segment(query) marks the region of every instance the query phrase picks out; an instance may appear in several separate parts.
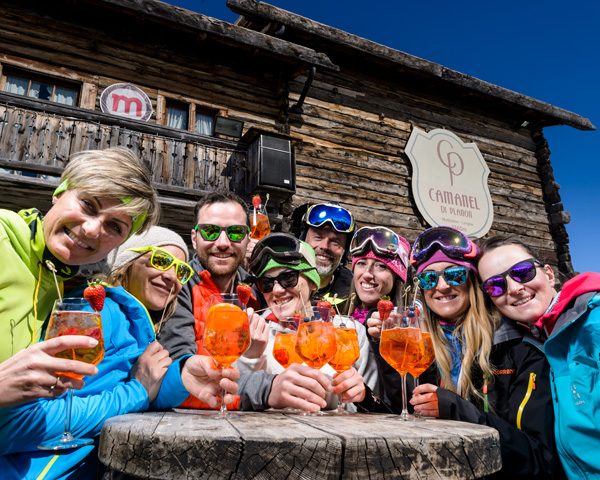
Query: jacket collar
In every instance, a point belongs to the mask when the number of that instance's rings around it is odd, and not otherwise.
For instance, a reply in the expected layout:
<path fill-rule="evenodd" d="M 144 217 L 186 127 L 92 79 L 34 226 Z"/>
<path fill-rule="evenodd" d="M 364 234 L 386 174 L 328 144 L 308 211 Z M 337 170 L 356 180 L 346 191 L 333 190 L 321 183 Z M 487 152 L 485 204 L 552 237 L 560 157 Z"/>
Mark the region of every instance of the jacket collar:
<path fill-rule="evenodd" d="M 52 254 L 46 246 L 43 229 L 43 219 L 41 213 L 35 208 L 18 211 L 18 213 L 28 226 L 30 230 L 30 243 L 32 251 L 38 260 L 38 262 L 42 264 L 45 269 L 49 270 L 47 262 L 51 262 L 55 269 L 58 276 L 64 279 L 72 277 L 78 272 L 79 267 L 65 264 Z"/>

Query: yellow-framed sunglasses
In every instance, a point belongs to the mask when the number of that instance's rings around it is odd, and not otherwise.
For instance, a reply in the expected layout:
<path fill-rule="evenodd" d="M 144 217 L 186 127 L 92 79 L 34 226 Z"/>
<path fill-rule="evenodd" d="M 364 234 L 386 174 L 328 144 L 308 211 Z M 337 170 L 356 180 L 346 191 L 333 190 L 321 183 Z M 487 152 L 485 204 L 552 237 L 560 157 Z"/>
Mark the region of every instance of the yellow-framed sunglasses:
<path fill-rule="evenodd" d="M 150 259 L 150 265 L 154 268 L 160 271 L 167 271 L 174 265 L 177 279 L 182 285 L 186 284 L 194 274 L 193 268 L 187 263 L 176 258 L 169 252 L 161 248 L 153 246 L 130 248 L 127 250 L 139 253 L 153 252 Z"/>

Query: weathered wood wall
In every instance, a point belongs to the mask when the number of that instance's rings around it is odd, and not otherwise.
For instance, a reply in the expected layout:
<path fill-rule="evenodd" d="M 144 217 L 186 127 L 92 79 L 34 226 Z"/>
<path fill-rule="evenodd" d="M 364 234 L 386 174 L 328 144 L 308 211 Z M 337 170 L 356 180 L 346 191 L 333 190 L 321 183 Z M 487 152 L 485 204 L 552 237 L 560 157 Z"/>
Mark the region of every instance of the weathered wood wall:
<path fill-rule="evenodd" d="M 355 67 L 359 62 L 344 63 L 332 55 L 340 66 L 340 73 L 318 72 L 304 105 L 301 125 L 291 127 L 291 136 L 298 140 L 296 152 L 298 192 L 293 201 L 298 204 L 315 201 L 338 201 L 352 210 L 360 224 L 378 224 L 388 226 L 412 241 L 426 226 L 412 199 L 411 164 L 404 151 L 413 126 L 426 130 L 445 127 L 457 134 L 463 141 L 476 143 L 490 169 L 488 182 L 494 205 L 494 222 L 490 234 L 517 234 L 539 250 L 553 265 L 558 263 L 557 252 L 550 229 L 536 153 L 537 146 L 529 129 L 519 128 L 496 117 L 494 111 L 475 111 L 461 106 L 461 100 L 443 96 L 425 96 L 416 88 L 407 87 L 401 76 L 389 71 L 374 71 L 362 65 Z M 291 102 L 296 100 L 304 84 L 303 77 L 291 84 Z"/>
<path fill-rule="evenodd" d="M 359 223 L 388 225 L 411 240 L 426 226 L 411 197 L 411 165 L 403 150 L 414 125 L 422 129 L 449 128 L 466 142 L 476 142 L 491 171 L 488 181 L 494 204 L 494 222 L 490 233 L 516 234 L 541 251 L 547 259 L 567 272 L 570 266 L 568 239 L 563 223 L 569 217 L 562 209 L 542 131 L 548 106 L 535 104 L 539 122 L 522 129 L 520 114 L 528 115 L 526 98 L 513 93 L 486 97 L 483 81 L 476 91 L 463 88 L 459 72 L 445 72 L 457 78 L 448 83 L 435 75 L 441 67 L 413 57 L 404 63 L 393 58 L 409 56 L 352 36 L 261 4 L 254 7 L 274 11 L 278 21 L 240 24 L 268 34 L 251 37 L 255 33 L 148 0 L 123 2 L 88 0 L 82 3 L 61 2 L 61 9 L 39 3 L 34 9 L 9 1 L 3 7 L 3 21 L 0 27 L 0 66 L 11 65 L 82 82 L 82 109 L 97 109 L 99 92 L 114 82 L 132 82 L 144 89 L 156 110 L 148 125 L 156 127 L 156 133 L 140 127 L 74 114 L 21 111 L 5 107 L 0 113 L 7 120 L 0 128 L 0 159 L 20 160 L 60 167 L 67 155 L 81 146 L 123 144 L 137 147 L 150 165 L 169 211 L 186 210 L 185 222 L 199 190 L 224 187 L 232 174 L 244 178 L 243 145 L 218 146 L 205 139 L 154 124 L 164 119 L 166 99 L 186 101 L 245 121 L 245 127 L 290 134 L 294 141 L 297 166 L 297 194 L 292 200 L 293 205 L 317 201 L 337 201 L 353 211 Z M 299 52 L 297 60 L 280 61 L 281 47 L 269 34 L 279 29 L 280 21 L 293 27 L 285 30 L 282 38 L 298 49 L 304 46 L 326 54 L 338 71 L 317 55 L 313 59 L 318 71 L 299 116 L 290 107 L 299 100 L 307 76 L 296 74 L 307 67 Z M 574 114 L 563 112 L 567 123 L 593 129 Z M 154 8 L 164 9 L 164 22 L 151 14 Z M 180 223 L 169 214 L 162 219 L 169 226 Z M 228 36 L 219 39 L 205 32 L 225 32 Z M 149 15 L 137 18 L 132 12 L 137 8 Z M 206 31 L 193 30 L 200 23 Z M 273 47 L 274 58 L 264 46 Z"/>

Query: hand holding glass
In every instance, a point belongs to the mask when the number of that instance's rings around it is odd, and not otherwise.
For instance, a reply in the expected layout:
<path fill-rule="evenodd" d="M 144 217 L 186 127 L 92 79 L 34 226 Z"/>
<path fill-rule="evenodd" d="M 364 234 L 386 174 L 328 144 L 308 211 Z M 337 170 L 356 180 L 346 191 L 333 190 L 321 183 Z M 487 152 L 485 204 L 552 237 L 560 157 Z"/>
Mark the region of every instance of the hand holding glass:
<path fill-rule="evenodd" d="M 242 310 L 237 294 L 219 294 L 210 296 L 209 303 L 209 308 L 206 315 L 206 321 L 204 335 L 204 346 L 220 367 L 229 368 L 250 346 L 251 341 L 248 314 Z M 219 413 L 219 417 L 224 417 L 228 414 L 224 400 L 225 392 L 223 392 Z"/>
<path fill-rule="evenodd" d="M 104 345 L 103 341 L 101 317 L 99 312 L 83 310 L 89 307 L 87 300 L 80 298 L 66 298 L 61 301 L 56 301 L 47 327 L 45 338 L 46 340 L 66 335 L 86 335 L 98 340 L 98 344 L 92 348 L 69 349 L 58 353 L 54 356 L 61 358 L 76 360 L 96 365 L 104 358 Z M 60 437 L 40 444 L 38 448 L 45 450 L 59 450 L 75 448 L 93 443 L 93 439 L 72 437 L 71 428 L 71 413 L 73 390 L 69 388 L 66 398 L 66 407 L 64 431 Z M 78 375 L 71 372 L 56 372 L 56 376 L 64 376 L 81 380 L 83 375 Z"/>
<path fill-rule="evenodd" d="M 420 330 L 413 319 L 407 315 L 408 309 L 402 309 L 400 313 L 394 312 L 390 314 L 389 318 L 383 321 L 380 342 L 380 354 L 400 375 L 402 379 L 402 406 L 401 419 L 408 420 L 412 418 L 407 409 L 406 375 L 422 358 L 424 349 Z"/>

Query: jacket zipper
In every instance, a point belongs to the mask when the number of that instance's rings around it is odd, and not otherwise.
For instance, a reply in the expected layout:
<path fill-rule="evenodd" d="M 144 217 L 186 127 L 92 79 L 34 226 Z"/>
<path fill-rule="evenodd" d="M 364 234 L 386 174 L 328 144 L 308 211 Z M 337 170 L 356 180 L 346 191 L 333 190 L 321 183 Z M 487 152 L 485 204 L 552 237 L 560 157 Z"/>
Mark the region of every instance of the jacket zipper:
<path fill-rule="evenodd" d="M 536 387 L 535 382 L 536 378 L 536 374 L 532 371 L 529 376 L 529 380 L 527 390 L 523 399 L 518 409 L 516 421 L 517 428 L 521 431 L 521 422 L 524 409 L 526 405 L 530 399 L 532 392 Z"/>

